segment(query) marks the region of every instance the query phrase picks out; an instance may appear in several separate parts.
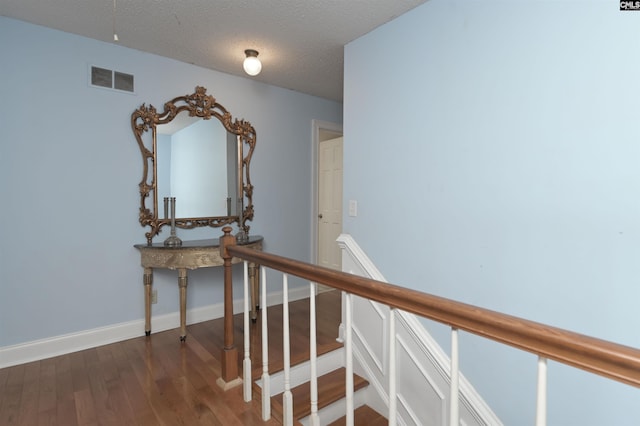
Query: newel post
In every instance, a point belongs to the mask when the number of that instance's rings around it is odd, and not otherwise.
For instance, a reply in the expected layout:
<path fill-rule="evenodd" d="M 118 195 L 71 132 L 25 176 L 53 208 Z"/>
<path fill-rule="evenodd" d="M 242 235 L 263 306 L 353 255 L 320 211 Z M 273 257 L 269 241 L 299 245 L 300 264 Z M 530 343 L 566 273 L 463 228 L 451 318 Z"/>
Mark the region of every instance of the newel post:
<path fill-rule="evenodd" d="M 218 379 L 218 384 L 225 390 L 241 383 L 238 372 L 238 354 L 234 343 L 233 322 L 233 292 L 232 269 L 232 257 L 227 250 L 228 246 L 236 245 L 236 238 L 231 234 L 232 228 L 227 226 L 221 230 L 225 233 L 220 239 L 220 254 L 223 259 L 224 277 L 224 346 L 222 350 L 221 365 L 221 378 Z"/>

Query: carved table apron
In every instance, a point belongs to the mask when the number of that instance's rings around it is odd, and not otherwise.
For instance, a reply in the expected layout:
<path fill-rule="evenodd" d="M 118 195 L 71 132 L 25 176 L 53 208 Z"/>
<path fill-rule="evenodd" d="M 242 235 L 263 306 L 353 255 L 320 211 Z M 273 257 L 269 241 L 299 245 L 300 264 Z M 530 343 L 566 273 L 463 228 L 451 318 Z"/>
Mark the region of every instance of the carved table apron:
<path fill-rule="evenodd" d="M 188 282 L 187 270 L 208 267 L 223 266 L 223 260 L 220 253 L 219 239 L 207 239 L 203 240 L 183 241 L 182 246 L 176 247 L 165 247 L 163 243 L 157 243 L 150 245 L 140 244 L 133 246 L 141 252 L 141 265 L 144 269 L 143 281 L 145 292 L 145 333 L 148 337 L 151 332 L 151 300 L 153 277 L 153 268 L 164 268 L 178 271 L 178 282 L 180 297 L 180 340 L 184 341 L 186 337 L 186 291 Z M 255 320 L 256 316 L 257 296 L 259 275 L 257 271 L 257 265 L 249 263 L 249 277 L 251 286 L 251 317 Z M 250 236 L 248 243 L 242 245 L 258 250 L 262 250 L 263 236 Z M 231 263 L 240 263 L 241 259 L 233 258 Z"/>

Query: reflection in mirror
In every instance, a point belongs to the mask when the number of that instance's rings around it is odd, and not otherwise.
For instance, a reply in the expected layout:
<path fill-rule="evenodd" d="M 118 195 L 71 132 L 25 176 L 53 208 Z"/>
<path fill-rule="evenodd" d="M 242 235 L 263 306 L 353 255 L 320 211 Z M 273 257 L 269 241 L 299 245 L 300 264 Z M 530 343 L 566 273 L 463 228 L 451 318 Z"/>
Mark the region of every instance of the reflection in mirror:
<path fill-rule="evenodd" d="M 229 132 L 216 120 L 205 120 L 187 116 L 184 112 L 178 124 L 177 118 L 168 124 L 157 126 L 157 153 L 156 157 L 158 174 L 158 199 L 163 201 L 165 197 L 176 197 L 176 218 L 190 218 L 214 216 L 237 216 L 237 137 Z"/>
<path fill-rule="evenodd" d="M 139 185 L 141 198 L 139 219 L 142 226 L 150 226 L 151 230 L 145 233 L 147 244 L 166 226 L 171 224 L 164 197 L 175 198 L 175 226 L 184 229 L 200 227 L 219 227 L 237 222 L 239 243 L 247 240 L 249 229 L 247 222 L 253 219 L 254 211 L 252 202 L 253 188 L 250 178 L 250 164 L 256 141 L 255 129 L 249 122 L 232 118 L 231 114 L 210 95 L 206 95 L 206 88 L 198 86 L 193 94 L 175 98 L 164 104 L 164 111 L 158 112 L 154 106 L 142 104 L 131 116 L 131 125 L 142 155 L 143 165 L 143 177 Z"/>

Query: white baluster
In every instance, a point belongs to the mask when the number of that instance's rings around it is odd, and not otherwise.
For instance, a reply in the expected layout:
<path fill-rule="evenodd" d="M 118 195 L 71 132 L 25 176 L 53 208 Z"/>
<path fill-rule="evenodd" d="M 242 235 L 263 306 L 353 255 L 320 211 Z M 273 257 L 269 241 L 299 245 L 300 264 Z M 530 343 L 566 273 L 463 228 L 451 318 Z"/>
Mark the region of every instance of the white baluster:
<path fill-rule="evenodd" d="M 317 372 L 317 353 L 316 320 L 316 291 L 317 287 L 316 283 L 311 282 L 310 285 L 310 364 L 311 368 L 310 379 L 310 399 L 311 405 L 310 426 L 318 426 L 320 425 L 318 413 L 318 395 Z"/>
<path fill-rule="evenodd" d="M 546 426 L 547 408 L 547 359 L 539 356 L 538 361 L 537 393 L 536 416 L 536 426 Z"/>
<path fill-rule="evenodd" d="M 450 426 L 459 426 L 459 357 L 458 334 L 458 330 L 452 327 L 451 332 L 451 375 L 450 398 L 450 411 L 449 422 Z"/>
<path fill-rule="evenodd" d="M 390 308 L 389 317 L 389 364 L 388 368 L 389 374 L 389 413 L 388 422 L 389 426 L 395 426 L 397 417 L 397 392 L 396 379 L 397 375 L 396 360 L 396 350 L 395 309 Z"/>
<path fill-rule="evenodd" d="M 290 341 L 288 295 L 288 278 L 287 274 L 283 274 L 283 347 L 284 369 L 284 382 L 283 405 L 283 424 L 286 426 L 293 426 L 293 399 L 290 387 Z"/>
<path fill-rule="evenodd" d="M 250 337 L 249 314 L 250 313 L 249 306 L 249 298 L 250 300 L 249 288 L 248 262 L 244 261 L 244 349 L 243 372 L 243 391 L 244 401 L 247 402 L 251 401 L 252 397 L 252 380 L 250 352 Z"/>
<path fill-rule="evenodd" d="M 344 292 L 345 310 L 346 321 L 345 328 L 345 358 L 346 380 L 345 384 L 346 388 L 346 426 L 354 426 L 354 400 L 353 375 L 352 344 L 352 313 L 351 294 Z"/>
<path fill-rule="evenodd" d="M 266 273 L 266 268 L 261 265 L 261 297 L 262 319 L 262 361 L 263 365 L 262 384 L 262 418 L 265 422 L 271 418 L 270 391 L 270 378 L 268 370 L 268 346 L 267 309 L 266 290 L 267 286 Z"/>

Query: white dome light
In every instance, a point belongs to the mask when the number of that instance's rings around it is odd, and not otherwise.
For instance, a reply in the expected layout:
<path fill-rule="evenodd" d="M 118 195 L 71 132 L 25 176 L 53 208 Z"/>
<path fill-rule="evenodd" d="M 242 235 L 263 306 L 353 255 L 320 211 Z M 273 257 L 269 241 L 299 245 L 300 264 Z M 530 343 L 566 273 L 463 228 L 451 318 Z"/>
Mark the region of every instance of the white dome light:
<path fill-rule="evenodd" d="M 262 66 L 260 60 L 257 58 L 258 54 L 257 50 L 247 49 L 245 52 L 246 57 L 243 64 L 244 71 L 251 76 L 255 76 L 259 74 L 261 70 Z"/>

